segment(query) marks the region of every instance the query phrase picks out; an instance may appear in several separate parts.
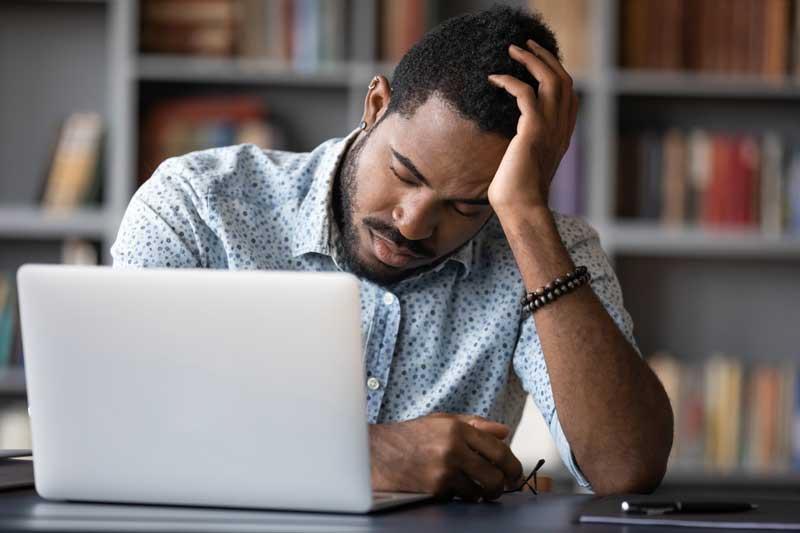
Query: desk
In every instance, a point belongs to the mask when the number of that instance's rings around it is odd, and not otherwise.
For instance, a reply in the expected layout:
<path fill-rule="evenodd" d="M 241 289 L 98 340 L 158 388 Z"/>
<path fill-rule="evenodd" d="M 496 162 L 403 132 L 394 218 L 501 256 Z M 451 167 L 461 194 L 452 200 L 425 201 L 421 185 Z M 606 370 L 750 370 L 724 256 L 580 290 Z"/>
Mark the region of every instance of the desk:
<path fill-rule="evenodd" d="M 711 532 L 720 530 L 659 527 L 635 527 L 575 524 L 574 518 L 579 509 L 592 496 L 547 494 L 537 497 L 523 493 L 506 495 L 499 502 L 486 504 L 452 502 L 445 504 L 425 503 L 372 515 L 347 515 L 215 509 L 204 508 L 48 502 L 38 497 L 32 489 L 0 493 L 0 531 L 59 531 L 200 532 L 220 531 L 241 532 L 281 532 L 326 533 L 343 531 L 356 532 L 379 532 L 410 531 L 417 533 L 442 532 L 464 533 L 509 531 L 513 532 L 650 533 L 670 533 Z M 793 497 L 787 504 L 796 505 L 800 500 Z"/>

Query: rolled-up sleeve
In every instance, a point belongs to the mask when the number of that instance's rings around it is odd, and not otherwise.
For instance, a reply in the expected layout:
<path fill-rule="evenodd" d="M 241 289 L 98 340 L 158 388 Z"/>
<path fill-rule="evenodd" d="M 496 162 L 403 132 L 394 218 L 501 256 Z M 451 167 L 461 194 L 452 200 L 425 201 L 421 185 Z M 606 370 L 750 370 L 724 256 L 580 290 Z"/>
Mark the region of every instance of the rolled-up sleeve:
<path fill-rule="evenodd" d="M 522 386 L 530 395 L 545 420 L 560 456 L 567 469 L 579 485 L 586 488 L 592 488 L 576 461 L 556 410 L 549 376 L 545 359 L 534 321 L 526 314 L 520 329 L 520 336 L 513 357 L 514 370 L 521 382 Z M 633 324 L 630 316 L 624 307 L 620 285 L 607 256 L 602 249 L 598 235 L 588 224 L 575 218 L 557 216 L 556 220 L 564 243 L 575 265 L 585 265 L 593 277 L 590 286 L 618 328 L 641 357 L 641 353 L 633 336 Z"/>

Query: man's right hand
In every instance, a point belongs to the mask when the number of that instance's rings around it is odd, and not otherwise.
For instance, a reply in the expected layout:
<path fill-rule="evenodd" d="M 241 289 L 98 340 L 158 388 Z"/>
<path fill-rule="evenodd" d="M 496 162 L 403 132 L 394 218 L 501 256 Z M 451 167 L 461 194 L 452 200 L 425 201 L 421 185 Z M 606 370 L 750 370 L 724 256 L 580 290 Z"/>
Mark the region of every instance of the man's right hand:
<path fill-rule="evenodd" d="M 508 426 L 476 416 L 440 413 L 433 414 L 404 422 L 385 424 L 371 424 L 369 429 L 371 456 L 371 474 L 373 489 L 379 491 L 425 492 L 443 499 L 457 497 L 471 501 L 498 499 L 505 489 L 515 489 L 522 484 L 522 465 L 504 441 L 510 432 Z"/>

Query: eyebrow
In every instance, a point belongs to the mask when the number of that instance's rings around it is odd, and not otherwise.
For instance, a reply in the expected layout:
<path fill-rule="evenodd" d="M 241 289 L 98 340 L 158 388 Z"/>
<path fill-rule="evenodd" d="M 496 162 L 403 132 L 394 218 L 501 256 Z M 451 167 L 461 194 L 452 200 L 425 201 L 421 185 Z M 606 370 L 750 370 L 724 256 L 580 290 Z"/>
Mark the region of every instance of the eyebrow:
<path fill-rule="evenodd" d="M 390 149 L 395 158 L 399 160 L 418 180 L 427 186 L 431 187 L 429 182 L 421 172 L 416 167 L 410 159 L 396 151 L 391 145 Z M 451 199 L 448 199 L 448 201 L 472 205 L 490 205 L 488 198 L 469 198 L 465 199 L 459 198 L 455 198 Z"/>

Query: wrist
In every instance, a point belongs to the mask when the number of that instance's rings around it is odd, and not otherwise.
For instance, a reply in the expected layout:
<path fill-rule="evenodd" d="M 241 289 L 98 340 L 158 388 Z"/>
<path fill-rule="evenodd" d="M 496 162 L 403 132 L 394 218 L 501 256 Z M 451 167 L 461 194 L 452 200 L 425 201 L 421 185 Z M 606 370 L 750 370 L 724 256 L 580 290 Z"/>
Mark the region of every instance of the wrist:
<path fill-rule="evenodd" d="M 546 228 L 550 228 L 555 227 L 555 221 L 552 212 L 545 203 L 524 203 L 526 204 L 506 205 L 494 209 L 495 213 L 504 228 L 508 230 L 518 229 L 522 227 L 526 228 L 526 232 L 539 227 Z"/>
<path fill-rule="evenodd" d="M 384 425 L 380 424 L 369 424 L 368 428 L 369 432 L 369 439 L 371 471 L 371 483 L 374 490 L 388 490 L 391 486 L 391 480 L 387 479 L 387 473 L 383 467 L 382 454 L 382 442 L 385 431 Z"/>
<path fill-rule="evenodd" d="M 546 206 L 535 206 L 522 210 L 497 214 L 500 222 L 521 274 L 525 287 L 532 291 L 548 283 L 557 277 L 561 276 L 575 268 L 569 253 L 561 239 L 553 214 Z"/>

